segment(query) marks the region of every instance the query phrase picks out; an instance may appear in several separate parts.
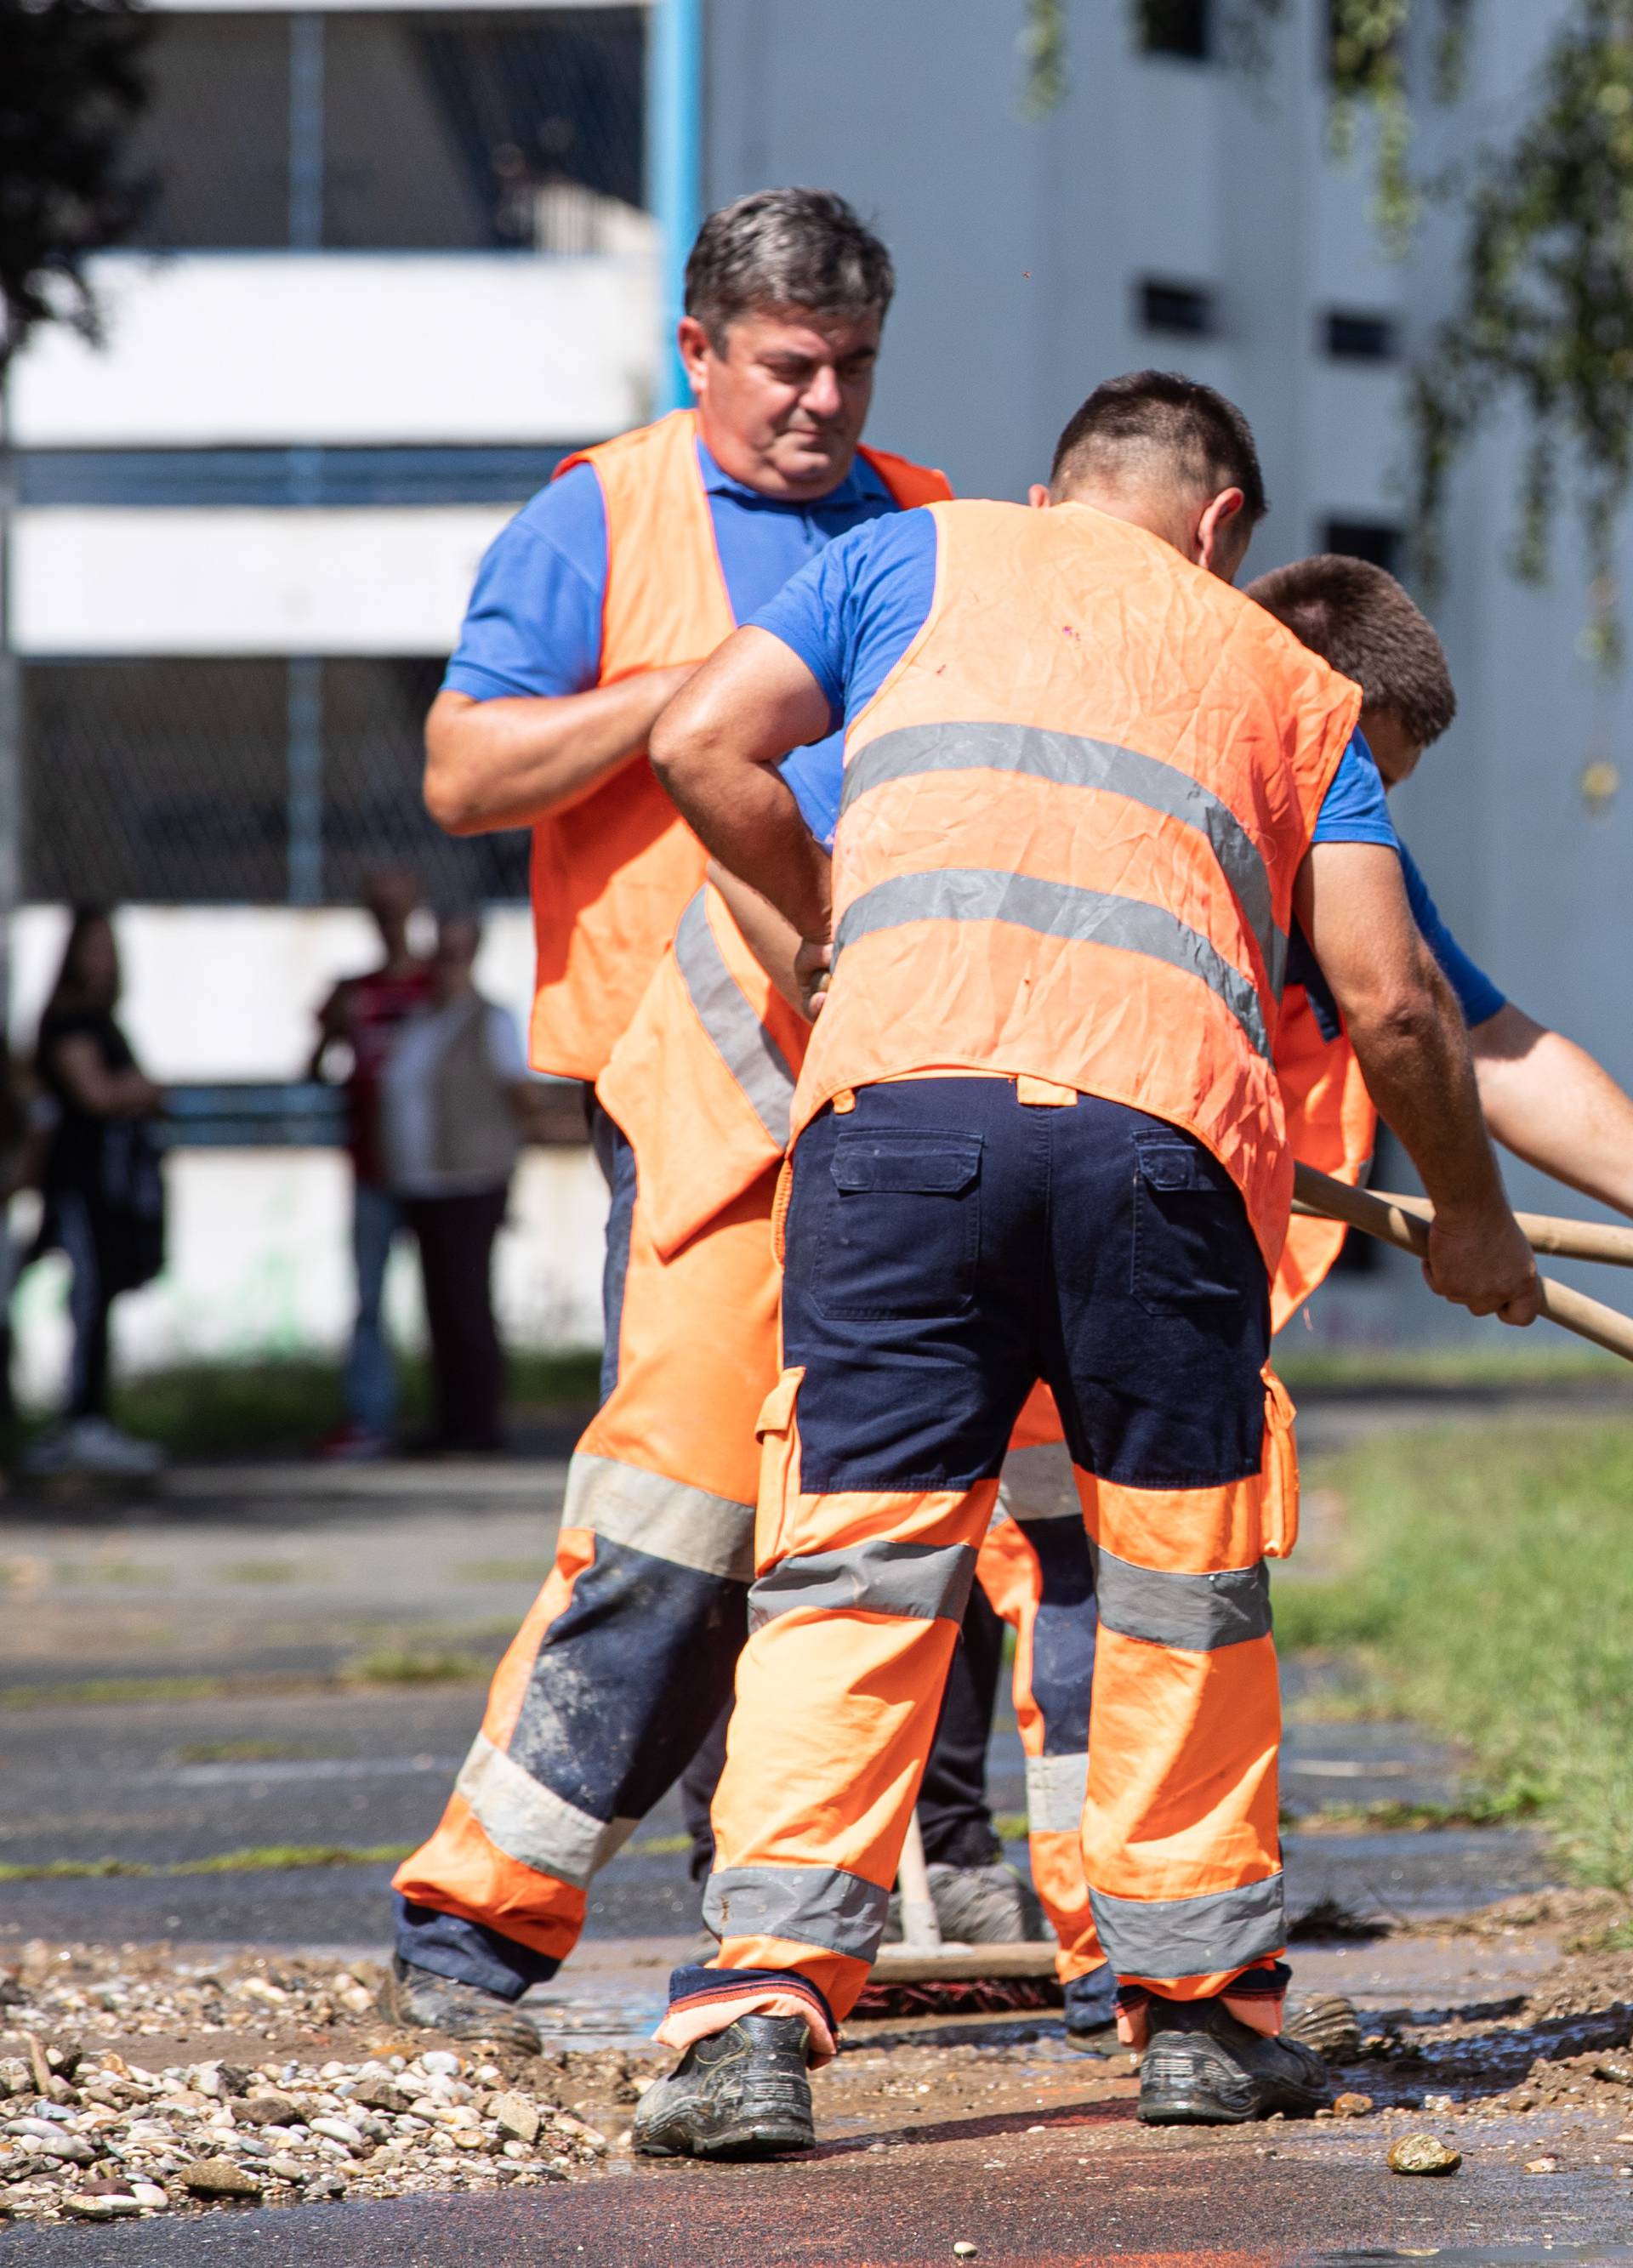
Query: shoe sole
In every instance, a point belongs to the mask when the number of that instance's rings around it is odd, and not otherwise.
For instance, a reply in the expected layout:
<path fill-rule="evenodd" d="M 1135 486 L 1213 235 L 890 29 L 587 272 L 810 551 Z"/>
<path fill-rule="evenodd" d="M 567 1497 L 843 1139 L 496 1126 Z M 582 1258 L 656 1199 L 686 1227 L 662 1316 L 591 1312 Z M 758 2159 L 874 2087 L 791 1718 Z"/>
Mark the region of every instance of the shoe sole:
<path fill-rule="evenodd" d="M 764 2158 L 813 2148 L 815 2142 L 814 2127 L 765 2119 L 727 2125 L 707 2136 L 669 2141 L 659 2137 L 635 2137 L 634 2148 L 637 2154 L 655 2157 L 686 2157 L 729 2161 Z"/>
<path fill-rule="evenodd" d="M 1224 2124 L 1249 2124 L 1279 2112 L 1289 2117 L 1310 2117 L 1326 2101 L 1323 2095 L 1285 2090 L 1245 2108 L 1237 2108 L 1202 2094 L 1169 2097 L 1149 2105 L 1142 2101 L 1136 2110 L 1139 2122 L 1156 2125 Z"/>

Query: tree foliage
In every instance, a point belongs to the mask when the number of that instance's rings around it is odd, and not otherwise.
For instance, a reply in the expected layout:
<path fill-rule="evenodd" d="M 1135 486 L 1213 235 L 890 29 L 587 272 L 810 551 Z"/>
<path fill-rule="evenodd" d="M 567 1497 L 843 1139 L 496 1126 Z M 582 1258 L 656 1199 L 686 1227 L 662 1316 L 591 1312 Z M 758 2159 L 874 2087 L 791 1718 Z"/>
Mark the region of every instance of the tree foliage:
<path fill-rule="evenodd" d="M 128 237 L 145 202 L 145 188 L 127 172 L 123 157 L 128 131 L 145 97 L 142 63 L 151 26 L 127 0 L 0 0 L 0 373 L 38 324 L 63 318 L 94 335 L 97 314 L 85 269 L 90 255 Z"/>
<path fill-rule="evenodd" d="M 1413 166 L 1414 108 L 1458 99 L 1480 0 L 1330 0 L 1330 132 L 1336 150 L 1349 152 L 1363 117 L 1372 127 L 1374 214 L 1385 247 L 1403 253 L 1429 202 L 1461 200 L 1465 226 L 1453 308 L 1426 341 L 1409 377 L 1414 549 L 1419 572 L 1431 585 L 1438 575 L 1450 477 L 1459 458 L 1496 413 L 1517 408 L 1525 423 L 1526 453 L 1513 568 L 1527 578 L 1547 572 L 1549 533 L 1568 483 L 1582 516 L 1594 579 L 1593 648 L 1607 664 L 1621 658 L 1614 571 L 1616 532 L 1633 479 L 1633 0 L 1570 0 L 1511 139 L 1482 149 L 1458 175 L 1429 181 Z M 1028 107 L 1037 114 L 1061 99 L 1068 74 L 1067 0 L 1025 0 Z M 1218 0 L 1223 50 L 1237 67 L 1262 72 L 1293 12 L 1291 0 Z M 1433 64 L 1415 84 L 1410 64 L 1429 45 Z"/>

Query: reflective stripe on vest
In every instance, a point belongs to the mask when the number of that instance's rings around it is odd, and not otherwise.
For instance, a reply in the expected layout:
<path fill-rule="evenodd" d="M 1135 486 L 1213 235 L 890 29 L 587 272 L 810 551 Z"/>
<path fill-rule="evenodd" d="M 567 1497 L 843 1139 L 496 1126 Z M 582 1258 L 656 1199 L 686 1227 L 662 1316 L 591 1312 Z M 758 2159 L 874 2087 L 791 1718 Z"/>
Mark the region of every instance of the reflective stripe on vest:
<path fill-rule="evenodd" d="M 704 894 L 700 891 L 683 913 L 674 942 L 676 962 L 701 1027 L 721 1057 L 771 1141 L 780 1152 L 787 1147 L 796 1072 L 733 977 L 711 930 Z"/>
<path fill-rule="evenodd" d="M 683 913 L 672 952 L 663 958 L 597 1085 L 597 1094 L 636 1152 L 643 1220 L 659 1256 L 666 1260 L 778 1166 L 788 1143 L 793 1091 L 810 1027 L 776 990 L 751 952 L 720 891 L 707 884 Z"/>
<path fill-rule="evenodd" d="M 581 801 L 540 821 L 534 830 L 530 880 L 538 956 L 530 1050 L 536 1069 L 589 1079 L 598 1079 L 672 937 L 681 911 L 703 879 L 706 857 L 641 755 L 629 761 Z M 609 547 L 598 685 L 703 660 L 736 626 L 715 542 L 711 506 L 698 460 L 698 414 L 685 410 L 563 460 L 554 477 L 586 463 L 595 468 L 603 498 Z M 904 507 L 949 496 L 943 476 L 889 454 L 861 452 Z"/>
<path fill-rule="evenodd" d="M 1260 998 L 1252 980 L 1227 962 L 1208 941 L 1161 907 L 1144 901 L 1007 872 L 961 867 L 892 876 L 853 901 L 834 932 L 835 966 L 845 949 L 860 937 L 925 920 L 1006 923 L 1048 936 L 1100 945 L 1147 956 L 1194 974 L 1230 1009 L 1258 1055 L 1268 1059 L 1271 1049 Z"/>
<path fill-rule="evenodd" d="M 846 769 L 840 807 L 844 812 L 871 788 L 919 773 L 979 769 L 1039 777 L 1064 786 L 1095 788 L 1113 793 L 1195 828 L 1207 837 L 1238 900 L 1270 972 L 1271 988 L 1279 997 L 1288 950 L 1287 936 L 1274 919 L 1268 877 L 1260 849 L 1231 809 L 1201 783 L 1169 764 L 1113 744 L 1023 725 L 969 724 L 945 728 L 911 727 L 873 740 Z"/>
<path fill-rule="evenodd" d="M 836 970 L 795 1095 L 794 1132 L 841 1089 L 949 1066 L 1036 1078 L 1120 1101 L 1187 1129 L 1217 1156 L 1240 1188 L 1268 1265 L 1275 1265 L 1285 1227 L 1292 1174 L 1271 1049 L 1295 879 L 1358 711 L 1360 695 L 1260 609 L 1148 532 L 1080 504 L 1036 513 L 1015 505 L 938 504 L 936 593 L 922 631 L 850 730 L 834 861 Z"/>

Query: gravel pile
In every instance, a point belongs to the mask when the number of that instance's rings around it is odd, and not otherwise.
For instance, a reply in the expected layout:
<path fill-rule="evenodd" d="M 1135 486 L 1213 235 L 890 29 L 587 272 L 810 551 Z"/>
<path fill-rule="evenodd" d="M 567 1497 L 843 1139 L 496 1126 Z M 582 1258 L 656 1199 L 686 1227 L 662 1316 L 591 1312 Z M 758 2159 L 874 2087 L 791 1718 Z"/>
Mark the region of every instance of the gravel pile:
<path fill-rule="evenodd" d="M 522 2087 L 507 2084 L 499 2067 L 445 2051 L 350 2063 L 333 2058 L 316 2068 L 292 2061 L 250 2067 L 222 2060 L 154 2070 L 109 2051 L 91 2055 L 46 2047 L 34 2037 L 27 2055 L 0 2058 L 0 2204 L 14 2216 L 104 2220 L 154 2213 L 187 2205 L 294 2202 L 303 2198 L 395 2195 L 511 2183 L 539 2185 L 595 2167 L 611 2146 L 602 2132 Z"/>
<path fill-rule="evenodd" d="M 373 1977 L 303 1961 L 181 1964 L 164 1948 L 29 1948 L 19 1968 L 0 1981 L 0 2218 L 100 2221 L 193 2210 L 549 2183 L 595 2176 L 618 2153 L 643 2081 L 615 2051 L 558 2051 L 527 2059 L 394 2031 L 377 2013 Z"/>

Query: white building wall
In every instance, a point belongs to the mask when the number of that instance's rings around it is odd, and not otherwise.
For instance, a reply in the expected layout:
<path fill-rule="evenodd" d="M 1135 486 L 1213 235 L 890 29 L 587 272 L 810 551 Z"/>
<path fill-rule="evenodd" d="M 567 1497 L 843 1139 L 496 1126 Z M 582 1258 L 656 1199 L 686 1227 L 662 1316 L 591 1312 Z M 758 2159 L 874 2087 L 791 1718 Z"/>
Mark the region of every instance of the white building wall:
<path fill-rule="evenodd" d="M 49 328 L 20 361 L 14 383 L 16 436 L 23 447 L 130 447 L 575 442 L 624 429 L 648 415 L 656 309 L 654 258 L 637 254 L 584 256 L 268 252 L 103 255 L 89 269 L 105 320 L 106 344 L 94 348 L 63 325 Z"/>

